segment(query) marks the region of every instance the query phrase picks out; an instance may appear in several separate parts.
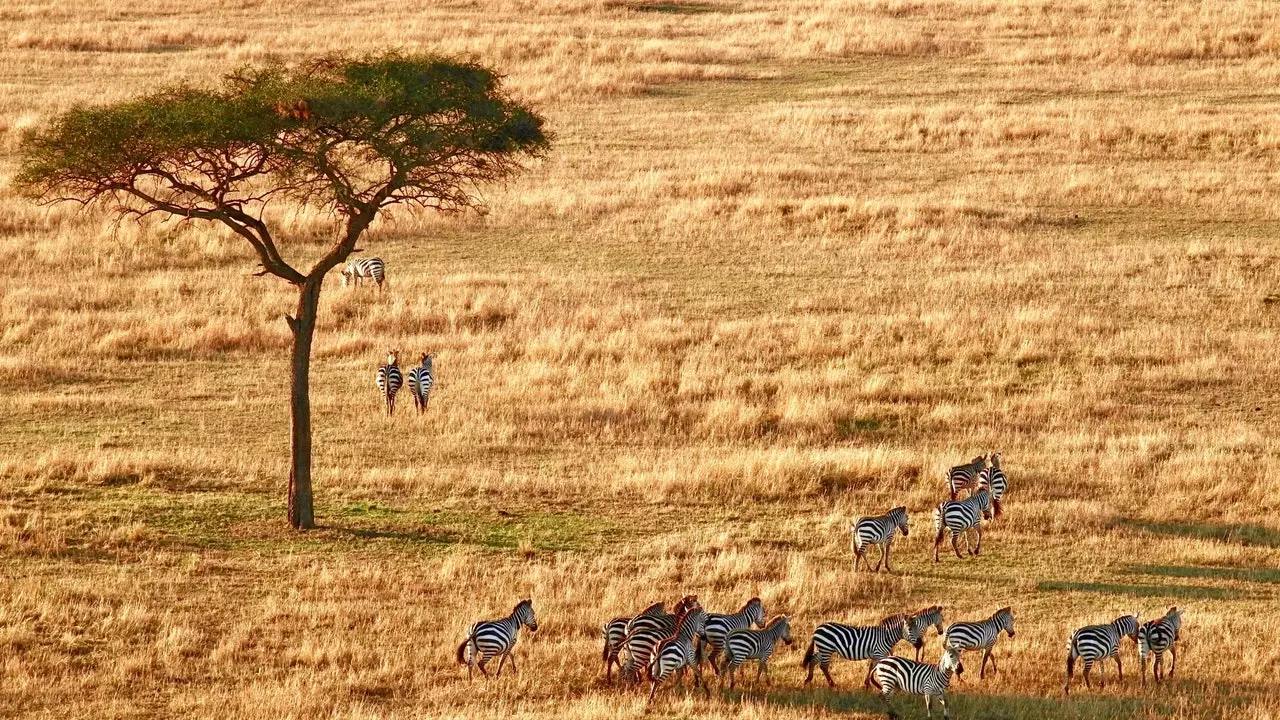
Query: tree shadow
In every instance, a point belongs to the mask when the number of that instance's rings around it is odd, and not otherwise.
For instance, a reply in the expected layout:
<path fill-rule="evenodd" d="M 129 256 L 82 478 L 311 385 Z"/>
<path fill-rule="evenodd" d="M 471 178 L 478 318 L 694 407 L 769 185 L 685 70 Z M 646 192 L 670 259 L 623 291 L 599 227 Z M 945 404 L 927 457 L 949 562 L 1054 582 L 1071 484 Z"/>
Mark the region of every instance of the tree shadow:
<path fill-rule="evenodd" d="M 1121 527 L 1141 530 L 1155 534 L 1220 541 L 1227 543 L 1235 543 L 1247 546 L 1257 546 L 1273 548 L 1280 548 L 1280 530 L 1254 524 L 1180 523 L 1142 521 L 1129 518 L 1120 518 L 1113 523 L 1113 527 Z"/>
<path fill-rule="evenodd" d="M 1187 566 L 1165 565 L 1134 565 L 1125 569 L 1129 573 L 1173 577 L 1204 578 L 1274 584 L 1280 583 L 1280 570 L 1267 568 L 1245 568 L 1222 566 Z"/>
<path fill-rule="evenodd" d="M 1237 589 L 1186 585 L 1153 585 L 1075 582 L 1065 581 L 1042 581 L 1037 584 L 1037 591 L 1046 592 L 1091 592 L 1142 597 L 1163 597 L 1183 599 L 1239 599 L 1245 594 Z"/>
<path fill-rule="evenodd" d="M 1104 718 L 1133 717 L 1142 713 L 1149 702 L 1143 698 L 1090 695 L 1057 697 L 968 695 L 954 688 L 948 695 L 948 703 L 952 716 L 979 718 L 986 720 L 1024 720 L 1028 718 L 1064 718 L 1072 720 L 1100 720 Z M 804 690 L 780 689 L 763 692 L 744 691 L 725 694 L 726 699 L 753 698 L 792 708 L 818 708 L 833 712 L 884 715 L 884 708 L 877 693 L 857 688 L 846 690 Z M 891 702 L 897 712 L 908 717 L 925 716 L 923 701 L 920 696 L 898 695 Z"/>

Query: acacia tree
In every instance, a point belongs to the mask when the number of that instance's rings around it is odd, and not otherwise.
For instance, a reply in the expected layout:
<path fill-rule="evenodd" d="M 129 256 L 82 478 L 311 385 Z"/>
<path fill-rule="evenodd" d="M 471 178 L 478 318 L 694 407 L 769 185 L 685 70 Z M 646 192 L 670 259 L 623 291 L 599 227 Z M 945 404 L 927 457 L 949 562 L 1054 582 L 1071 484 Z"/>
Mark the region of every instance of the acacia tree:
<path fill-rule="evenodd" d="M 310 357 L 320 294 L 326 273 L 346 260 L 380 212 L 396 205 L 456 212 L 479 205 L 478 186 L 512 177 L 526 159 L 541 155 L 549 145 L 542 117 L 505 94 L 498 75 L 479 65 L 427 56 L 392 53 L 361 58 L 327 57 L 294 66 L 279 64 L 244 68 L 226 76 L 220 89 L 210 90 L 181 85 L 116 105 L 74 108 L 24 137 L 16 185 L 44 202 L 71 201 L 104 204 L 122 217 L 158 214 L 221 223 L 252 246 L 262 269 L 256 274 L 276 276 L 298 288 L 296 312 L 284 317 L 293 336 L 291 367 L 291 460 L 288 497 L 288 521 L 297 529 L 314 527 L 311 479 Z M 297 259 L 289 260 L 263 209 L 279 201 L 317 206 L 331 212 L 336 231 L 334 240 L 304 273 Z"/>

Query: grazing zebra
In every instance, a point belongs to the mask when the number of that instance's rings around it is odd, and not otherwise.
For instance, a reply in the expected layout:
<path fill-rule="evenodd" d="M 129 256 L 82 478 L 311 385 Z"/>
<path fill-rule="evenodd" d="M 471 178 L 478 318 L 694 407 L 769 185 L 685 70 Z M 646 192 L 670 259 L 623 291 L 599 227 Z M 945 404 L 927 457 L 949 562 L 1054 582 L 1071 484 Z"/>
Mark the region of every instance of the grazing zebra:
<path fill-rule="evenodd" d="M 701 607 L 692 607 L 680 620 L 673 636 L 658 644 L 648 668 L 648 675 L 651 682 L 650 702 L 652 702 L 660 683 L 674 673 L 679 672 L 681 678 L 688 667 L 694 667 L 695 687 L 701 686 L 709 696 L 709 689 L 704 685 L 701 674 L 699 659 L 700 652 L 694 645 L 697 634 L 703 631 L 708 617 L 707 613 Z"/>
<path fill-rule="evenodd" d="M 829 665 L 833 655 L 852 661 L 871 660 L 863 687 L 870 687 L 872 673 L 878 661 L 892 654 L 894 647 L 907 636 L 907 616 L 899 614 L 886 618 L 875 626 L 854 626 L 837 623 L 824 623 L 816 627 L 802 663 L 807 669 L 805 684 L 812 682 L 814 665 L 820 667 L 831 688 L 837 687 L 829 671 Z"/>
<path fill-rule="evenodd" d="M 927 716 L 931 718 L 932 699 L 936 698 L 943 709 L 943 718 L 949 717 L 945 696 L 953 673 L 958 676 L 964 672 L 959 652 L 953 649 L 945 649 L 938 665 L 925 664 L 902 657 L 890 656 L 877 663 L 874 668 L 873 682 L 880 689 L 881 697 L 891 719 L 898 717 L 888 699 L 898 692 L 925 696 Z"/>
<path fill-rule="evenodd" d="M 763 628 L 766 616 L 763 604 L 759 596 L 749 600 L 736 614 L 711 614 L 707 616 L 703 630 L 699 634 L 699 647 L 710 646 L 708 657 L 712 669 L 718 674 L 718 657 L 723 651 L 726 636 L 732 631 L 754 625 Z"/>
<path fill-rule="evenodd" d="M 943 608 L 938 604 L 921 610 L 907 618 L 905 639 L 916 649 L 916 661 L 921 661 L 924 644 L 924 635 L 929 626 L 933 626 L 940 637 L 943 633 Z"/>
<path fill-rule="evenodd" d="M 951 500 L 956 500 L 958 493 L 962 490 L 972 490 L 976 488 L 979 474 L 986 468 L 986 457 L 981 455 L 974 458 L 970 463 L 952 467 L 947 471 L 946 480 Z"/>
<path fill-rule="evenodd" d="M 879 546 L 881 555 L 873 572 L 878 572 L 882 561 L 886 571 L 892 572 L 889 563 L 889 552 L 896 533 L 899 529 L 904 537 L 908 537 L 908 518 L 905 507 L 895 507 L 883 515 L 861 518 L 851 525 L 852 538 L 855 557 L 854 572 L 857 572 L 859 562 L 864 560 L 866 551 L 869 546 Z"/>
<path fill-rule="evenodd" d="M 484 676 L 488 676 L 484 665 L 494 657 L 502 656 L 497 673 L 499 677 L 506 660 L 510 659 L 514 672 L 516 665 L 512 651 L 519 635 L 520 627 L 525 626 L 536 632 L 538 628 L 531 600 L 527 599 L 519 602 L 508 617 L 491 621 L 482 621 L 474 624 L 468 629 L 467 638 L 458 646 L 456 654 L 457 663 L 468 665 L 470 679 L 473 675 L 473 668 L 478 667 Z"/>
<path fill-rule="evenodd" d="M 626 654 L 626 659 L 619 669 L 619 676 L 629 681 L 639 681 L 639 672 L 649 664 L 657 645 L 674 633 L 678 619 L 693 609 L 701 607 L 695 596 L 690 595 L 681 599 L 675 607 L 676 614 L 656 614 L 635 616 L 628 625 L 627 633 L 620 645 Z"/>
<path fill-rule="evenodd" d="M 978 489 L 986 489 L 991 493 L 994 515 L 999 517 L 1002 512 L 1002 499 L 1007 489 L 1007 478 L 1000 467 L 1000 461 L 1001 453 L 993 453 L 990 459 L 990 466 L 984 469 L 979 475 L 978 484 Z"/>
<path fill-rule="evenodd" d="M 970 497 L 960 500 L 942 502 L 935 510 L 934 516 L 936 533 L 935 542 L 935 562 L 940 562 L 939 550 L 944 537 L 949 531 L 951 538 L 951 543 L 957 556 L 963 559 L 958 547 L 958 539 L 961 534 L 965 535 L 967 552 L 971 555 L 979 555 L 982 540 L 981 521 L 990 517 L 991 493 L 985 490 L 980 490 Z M 970 547 L 967 532 L 972 529 L 978 534 L 977 546 Z"/>
<path fill-rule="evenodd" d="M 730 680 L 730 689 L 734 689 L 736 678 L 736 670 L 748 660 L 753 659 L 758 660 L 757 684 L 763 673 L 767 672 L 767 663 L 779 641 L 790 645 L 793 641 L 790 631 L 790 618 L 786 616 L 776 616 L 761 630 L 743 628 L 733 631 L 726 637 L 724 649 L 725 658 L 720 675 L 720 683 L 722 687 L 726 670 Z"/>
<path fill-rule="evenodd" d="M 1145 687 L 1147 662 L 1148 656 L 1154 655 L 1152 672 L 1155 683 L 1159 684 L 1164 675 L 1163 670 L 1163 653 L 1168 650 L 1172 659 L 1168 677 L 1172 678 L 1176 668 L 1176 642 L 1179 638 L 1183 611 L 1171 606 L 1166 616 L 1144 623 L 1138 632 L 1138 641 L 1139 655 L 1142 666 L 1142 680 Z"/>
<path fill-rule="evenodd" d="M 387 359 L 387 363 L 379 367 L 377 371 L 376 382 L 379 392 L 383 396 L 388 416 L 392 415 L 394 411 L 395 397 L 403 382 L 403 378 L 398 364 L 399 350 L 389 350 Z"/>
<path fill-rule="evenodd" d="M 961 622 L 950 625 L 946 630 L 943 637 L 943 647 L 961 651 L 977 649 L 985 650 L 980 671 L 980 679 L 985 676 L 985 666 L 989 659 L 993 666 L 993 672 L 998 671 L 992 651 L 994 645 L 1001 631 L 1005 631 L 1010 638 L 1014 638 L 1014 620 L 1011 608 L 1006 607 L 999 610 L 986 620 L 977 622 Z"/>
<path fill-rule="evenodd" d="M 622 665 L 618 658 L 628 627 L 634 618 L 630 617 L 618 617 L 611 620 L 602 627 L 604 638 L 604 646 L 602 658 L 606 668 L 606 682 L 612 682 L 612 668 L 616 664 L 621 671 Z M 659 602 L 650 606 L 634 617 L 658 616 L 666 616 L 665 603 Z"/>
<path fill-rule="evenodd" d="M 1108 624 L 1087 626 L 1079 629 L 1073 633 L 1069 642 L 1067 661 L 1067 677 L 1064 686 L 1064 694 L 1069 694 L 1069 686 L 1073 677 L 1074 663 L 1077 658 L 1083 659 L 1084 663 L 1083 677 L 1087 688 L 1091 689 L 1090 673 L 1095 662 L 1111 657 L 1116 661 L 1119 681 L 1123 680 L 1122 663 L 1119 654 L 1121 640 L 1126 636 L 1136 642 L 1138 638 L 1139 619 L 1137 614 L 1120 616 Z M 1104 687 L 1101 666 L 1099 672 L 1099 687 Z"/>
<path fill-rule="evenodd" d="M 433 370 L 434 353 L 422 354 L 421 365 L 410 370 L 407 377 L 407 383 L 413 397 L 416 408 L 421 412 L 425 411 L 429 400 L 429 393 L 435 382 L 435 376 Z"/>
<path fill-rule="evenodd" d="M 370 278 L 376 283 L 381 293 L 385 280 L 385 264 L 382 259 L 376 257 L 350 261 L 341 272 L 342 276 L 342 286 L 346 288 L 351 282 L 358 286 L 363 278 Z"/>

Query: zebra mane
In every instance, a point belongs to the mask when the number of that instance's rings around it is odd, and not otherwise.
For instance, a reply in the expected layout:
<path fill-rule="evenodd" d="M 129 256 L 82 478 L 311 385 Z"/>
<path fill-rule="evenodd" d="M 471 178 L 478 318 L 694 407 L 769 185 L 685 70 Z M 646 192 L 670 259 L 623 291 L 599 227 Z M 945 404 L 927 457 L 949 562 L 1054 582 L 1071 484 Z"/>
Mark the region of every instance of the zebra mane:
<path fill-rule="evenodd" d="M 666 614 L 665 609 L 665 601 L 659 601 L 646 608 L 637 615 L 637 617 L 642 616 L 650 616 L 658 614 Z"/>
<path fill-rule="evenodd" d="M 740 608 L 739 613 L 740 614 L 746 613 L 750 607 L 754 604 L 762 604 L 762 600 L 758 597 L 754 597 L 749 600 Z"/>
<path fill-rule="evenodd" d="M 768 631 L 783 623 L 789 623 L 790 618 L 788 616 L 779 614 L 770 619 L 763 631 Z"/>

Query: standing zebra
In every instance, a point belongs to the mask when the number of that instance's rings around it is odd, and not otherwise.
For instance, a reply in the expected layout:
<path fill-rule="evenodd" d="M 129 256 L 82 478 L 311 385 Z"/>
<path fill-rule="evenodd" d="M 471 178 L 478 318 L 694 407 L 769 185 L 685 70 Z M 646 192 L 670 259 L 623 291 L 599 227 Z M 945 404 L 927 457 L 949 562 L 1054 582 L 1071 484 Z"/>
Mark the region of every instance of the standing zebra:
<path fill-rule="evenodd" d="M 852 661 L 871 660 L 863 687 L 870 687 L 872 673 L 877 662 L 890 655 L 897 643 L 906 638 L 906 615 L 893 615 L 872 626 L 854 626 L 837 623 L 823 623 L 816 628 L 803 660 L 803 666 L 807 668 L 806 685 L 812 681 L 814 664 L 820 667 L 831 688 L 837 687 L 829 671 L 829 665 L 833 655 Z"/>
<path fill-rule="evenodd" d="M 1164 675 L 1163 670 L 1163 653 L 1168 650 L 1172 659 L 1168 675 L 1171 680 L 1175 672 L 1177 655 L 1175 643 L 1179 638 L 1183 611 L 1172 606 L 1165 616 L 1143 624 L 1138 633 L 1138 644 L 1140 661 L 1142 665 L 1142 680 L 1145 687 L 1146 681 L 1147 657 L 1154 654 L 1152 672 L 1155 683 L 1159 684 Z"/>
<path fill-rule="evenodd" d="M 916 661 L 921 661 L 924 644 L 924 635 L 929 626 L 933 626 L 939 636 L 943 635 L 943 608 L 939 605 L 934 605 L 917 612 L 907 618 L 905 639 L 916 649 Z"/>
<path fill-rule="evenodd" d="M 649 699 L 651 703 L 661 682 L 674 673 L 679 672 L 681 678 L 686 668 L 694 667 L 695 687 L 701 686 L 709 696 L 709 689 L 703 684 L 699 660 L 700 650 L 694 647 L 695 636 L 703 630 L 708 617 L 706 611 L 699 607 L 692 607 L 679 621 L 674 635 L 660 643 L 655 649 L 653 658 L 648 667 L 648 674 L 651 681 L 651 690 Z"/>
<path fill-rule="evenodd" d="M 699 648 L 707 644 L 711 648 L 708 657 L 712 669 L 718 674 L 718 657 L 723 651 L 726 636 L 732 631 L 754 625 L 763 629 L 766 615 L 763 603 L 759 597 L 753 597 L 736 614 L 711 614 L 707 616 L 703 630 L 699 634 Z"/>
<path fill-rule="evenodd" d="M 900 506 L 892 509 L 883 515 L 861 518 L 851 525 L 853 550 L 855 555 L 854 572 L 857 572 L 859 562 L 864 560 L 866 551 L 869 546 L 879 546 L 881 555 L 873 572 L 878 572 L 882 561 L 886 571 L 892 572 L 889 563 L 889 553 L 896 533 L 900 530 L 904 538 L 908 536 L 908 518 L 905 507 Z"/>
<path fill-rule="evenodd" d="M 753 659 L 758 660 L 757 684 L 763 673 L 767 672 L 767 663 L 779 641 L 790 645 L 793 641 L 790 631 L 790 618 L 786 616 L 776 616 L 761 630 L 743 628 L 733 631 L 726 637 L 724 649 L 725 660 L 720 674 L 720 683 L 722 687 L 726 670 L 730 680 L 730 689 L 734 689 L 736 678 L 736 670 L 748 660 Z"/>
<path fill-rule="evenodd" d="M 342 276 L 342 286 L 345 287 L 352 283 L 358 286 L 363 278 L 370 278 L 376 283 L 381 293 L 385 280 L 385 264 L 382 259 L 376 257 L 350 261 L 341 272 Z"/>
<path fill-rule="evenodd" d="M 612 682 L 612 668 L 616 664 L 621 671 L 622 665 L 618 658 L 628 627 L 635 617 L 656 616 L 666 616 L 665 603 L 659 602 L 650 606 L 634 617 L 615 617 L 602 627 L 602 632 L 604 636 L 604 646 L 602 658 L 606 668 L 606 682 Z"/>
<path fill-rule="evenodd" d="M 1086 626 L 1075 631 L 1071 636 L 1067 661 L 1067 677 L 1064 686 L 1064 694 L 1069 694 L 1069 686 L 1073 677 L 1074 663 L 1077 658 L 1083 659 L 1084 663 L 1083 677 L 1087 688 L 1091 689 L 1090 673 L 1095 662 L 1111 657 L 1116 661 L 1119 681 L 1123 680 L 1122 663 L 1119 654 L 1121 640 L 1126 636 L 1137 643 L 1139 624 L 1138 614 L 1120 616 L 1108 624 Z M 1105 687 L 1102 677 L 1102 668 L 1099 667 L 1099 688 Z"/>
<path fill-rule="evenodd" d="M 499 677 L 506 660 L 510 659 L 514 672 L 516 665 L 512 651 L 518 639 L 520 628 L 524 626 L 535 632 L 538 628 L 531 600 L 527 599 L 519 602 L 508 617 L 491 621 L 482 621 L 474 624 L 468 629 L 467 638 L 458 646 L 456 654 L 457 663 L 468 665 L 469 679 L 473 674 L 473 668 L 478 667 L 484 676 L 488 676 L 485 666 L 493 657 L 502 656 L 497 673 Z"/>
<path fill-rule="evenodd" d="M 410 370 L 407 377 L 407 383 L 413 397 L 415 406 L 420 413 L 425 411 L 429 398 L 429 393 L 435 382 L 435 376 L 433 370 L 433 361 L 436 353 L 423 353 L 421 361 L 421 365 Z"/>
<path fill-rule="evenodd" d="M 388 416 L 392 415 L 394 411 L 395 397 L 403 382 L 403 378 L 398 364 L 399 350 L 388 350 L 387 363 L 379 367 L 377 371 L 376 382 L 379 392 L 383 396 Z"/>
<path fill-rule="evenodd" d="M 969 498 L 953 501 L 945 501 L 939 504 L 934 513 L 936 535 L 935 540 L 935 562 L 940 562 L 939 550 L 944 537 L 949 531 L 951 538 L 951 543 L 957 556 L 963 559 L 958 547 L 958 537 L 963 533 L 966 540 L 966 550 L 971 555 L 979 555 L 982 540 L 981 521 L 990 517 L 991 493 L 985 490 L 979 490 Z M 977 534 L 977 545 L 970 548 L 968 533 L 972 528 Z"/>
<path fill-rule="evenodd" d="M 1010 638 L 1014 638 L 1014 618 L 1010 607 L 1006 607 L 999 610 L 986 620 L 977 622 L 964 622 L 954 623 L 946 629 L 943 638 L 943 647 L 961 651 L 977 649 L 985 650 L 980 671 L 980 679 L 984 678 L 986 661 L 990 660 L 993 666 L 993 672 L 997 671 L 996 663 L 992 653 L 993 647 L 1001 631 L 1005 631 Z"/>
<path fill-rule="evenodd" d="M 1000 467 L 1000 461 L 1001 453 L 993 453 L 990 459 L 990 466 L 984 469 L 979 475 L 978 484 L 978 489 L 986 489 L 992 494 L 992 502 L 995 516 L 1000 516 L 1002 512 L 1002 499 L 1007 489 L 1007 478 Z"/>
<path fill-rule="evenodd" d="M 621 643 L 621 648 L 626 652 L 626 659 L 619 669 L 619 676 L 625 680 L 634 682 L 640 679 L 640 671 L 650 663 L 657 645 L 674 633 L 678 619 L 693 609 L 701 607 L 695 596 L 690 595 L 681 599 L 675 607 L 676 615 L 665 614 L 640 615 L 632 619 L 628 626 L 627 633 Z"/>
<path fill-rule="evenodd" d="M 943 709 L 943 718 L 949 717 L 945 696 L 953 673 L 958 676 L 964 672 L 959 652 L 953 649 L 945 649 L 938 665 L 925 664 L 902 657 L 890 656 L 877 663 L 874 668 L 873 681 L 880 690 L 880 697 L 891 719 L 898 717 L 888 699 L 898 692 L 924 696 L 927 714 L 930 719 L 932 700 L 936 697 Z"/>
<path fill-rule="evenodd" d="M 950 494 L 951 500 L 956 500 L 958 493 L 962 490 L 972 490 L 976 488 L 979 474 L 986 468 L 986 456 L 980 456 L 974 458 L 970 463 L 951 467 L 946 474 L 946 481 Z"/>

